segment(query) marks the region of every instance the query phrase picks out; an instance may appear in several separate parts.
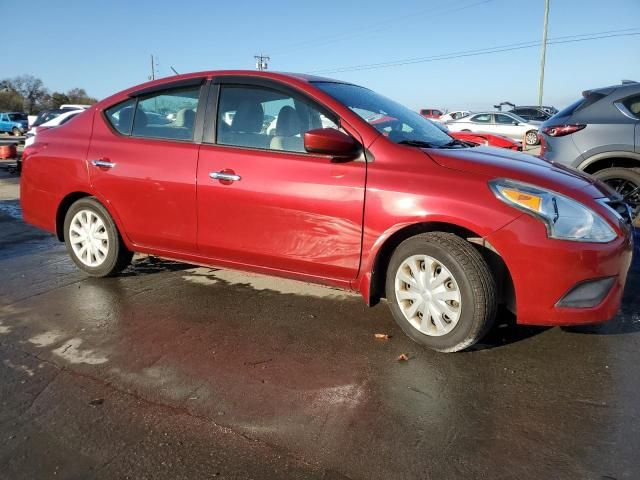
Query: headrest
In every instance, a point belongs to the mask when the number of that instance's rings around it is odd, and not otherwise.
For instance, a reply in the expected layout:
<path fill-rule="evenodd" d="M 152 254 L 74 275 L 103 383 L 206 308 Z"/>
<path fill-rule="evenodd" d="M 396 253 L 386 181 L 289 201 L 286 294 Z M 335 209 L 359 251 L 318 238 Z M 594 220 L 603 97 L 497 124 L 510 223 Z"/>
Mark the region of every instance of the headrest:
<path fill-rule="evenodd" d="M 178 111 L 176 115 L 176 118 L 174 123 L 176 126 L 185 127 L 189 128 L 193 126 L 195 119 L 195 113 L 193 110 L 184 108 Z"/>
<path fill-rule="evenodd" d="M 137 129 L 146 127 L 148 122 L 147 116 L 143 110 L 139 109 L 137 109 L 137 110 L 134 117 L 134 129 Z"/>
<path fill-rule="evenodd" d="M 264 117 L 264 110 L 261 104 L 255 101 L 245 100 L 239 106 L 233 118 L 231 126 L 231 131 L 236 133 L 240 132 L 245 133 L 260 133 L 263 127 Z"/>
<path fill-rule="evenodd" d="M 301 133 L 302 127 L 300 119 L 295 109 L 290 106 L 283 106 L 280 111 L 277 118 L 275 132 L 276 136 L 294 136 Z"/>

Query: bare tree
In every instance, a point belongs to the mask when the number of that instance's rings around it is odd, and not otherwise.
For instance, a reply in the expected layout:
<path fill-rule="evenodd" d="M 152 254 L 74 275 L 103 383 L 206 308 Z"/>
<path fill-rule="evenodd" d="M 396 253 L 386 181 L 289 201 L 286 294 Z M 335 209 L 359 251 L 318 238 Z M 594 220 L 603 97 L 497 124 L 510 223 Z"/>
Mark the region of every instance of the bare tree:
<path fill-rule="evenodd" d="M 9 88 L 15 91 L 23 97 L 24 101 L 24 109 L 29 113 L 35 113 L 38 109 L 38 105 L 47 99 L 48 92 L 40 79 L 30 75 L 23 75 L 4 82 L 8 82 Z"/>

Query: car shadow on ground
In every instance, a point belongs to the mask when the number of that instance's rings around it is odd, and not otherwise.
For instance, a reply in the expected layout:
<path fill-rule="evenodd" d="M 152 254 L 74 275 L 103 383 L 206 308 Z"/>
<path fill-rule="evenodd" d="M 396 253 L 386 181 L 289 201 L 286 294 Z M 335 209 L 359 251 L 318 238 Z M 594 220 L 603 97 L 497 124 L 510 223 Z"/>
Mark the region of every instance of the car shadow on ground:
<path fill-rule="evenodd" d="M 139 258 L 135 257 L 130 266 L 116 276 L 121 277 L 127 277 L 140 276 L 160 273 L 181 271 L 193 268 L 196 266 L 190 264 L 161 258 L 152 256 L 142 256 Z"/>

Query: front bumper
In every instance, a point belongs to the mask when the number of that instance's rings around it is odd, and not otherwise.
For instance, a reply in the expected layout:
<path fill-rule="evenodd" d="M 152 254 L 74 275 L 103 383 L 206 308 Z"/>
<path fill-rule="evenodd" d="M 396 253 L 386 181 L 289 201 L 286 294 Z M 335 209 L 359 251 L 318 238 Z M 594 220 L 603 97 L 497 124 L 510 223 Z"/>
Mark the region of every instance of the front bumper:
<path fill-rule="evenodd" d="M 544 224 L 528 215 L 524 214 L 505 227 L 489 236 L 487 240 L 499 252 L 508 268 L 514 283 L 517 324 L 554 326 L 598 323 L 613 319 L 620 307 L 625 284 L 633 253 L 633 234 L 625 228 L 623 235 L 606 244 L 587 243 L 549 239 Z M 615 279 L 602 301 L 593 307 L 578 308 L 558 306 L 564 296 L 578 285 L 587 281 L 609 277 Z"/>

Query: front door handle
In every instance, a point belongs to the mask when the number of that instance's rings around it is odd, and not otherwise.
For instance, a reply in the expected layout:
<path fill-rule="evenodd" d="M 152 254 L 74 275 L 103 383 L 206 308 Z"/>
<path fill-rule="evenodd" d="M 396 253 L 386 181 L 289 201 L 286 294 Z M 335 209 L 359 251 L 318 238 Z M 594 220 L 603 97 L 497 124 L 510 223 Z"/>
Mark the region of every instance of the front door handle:
<path fill-rule="evenodd" d="M 237 175 L 231 170 L 224 170 L 222 171 L 208 173 L 211 179 L 218 180 L 225 182 L 233 182 L 241 180 L 241 176 Z"/>
<path fill-rule="evenodd" d="M 109 168 L 113 168 L 116 164 L 105 159 L 93 159 L 95 160 L 91 160 L 92 165 L 97 166 L 95 167 Z"/>

